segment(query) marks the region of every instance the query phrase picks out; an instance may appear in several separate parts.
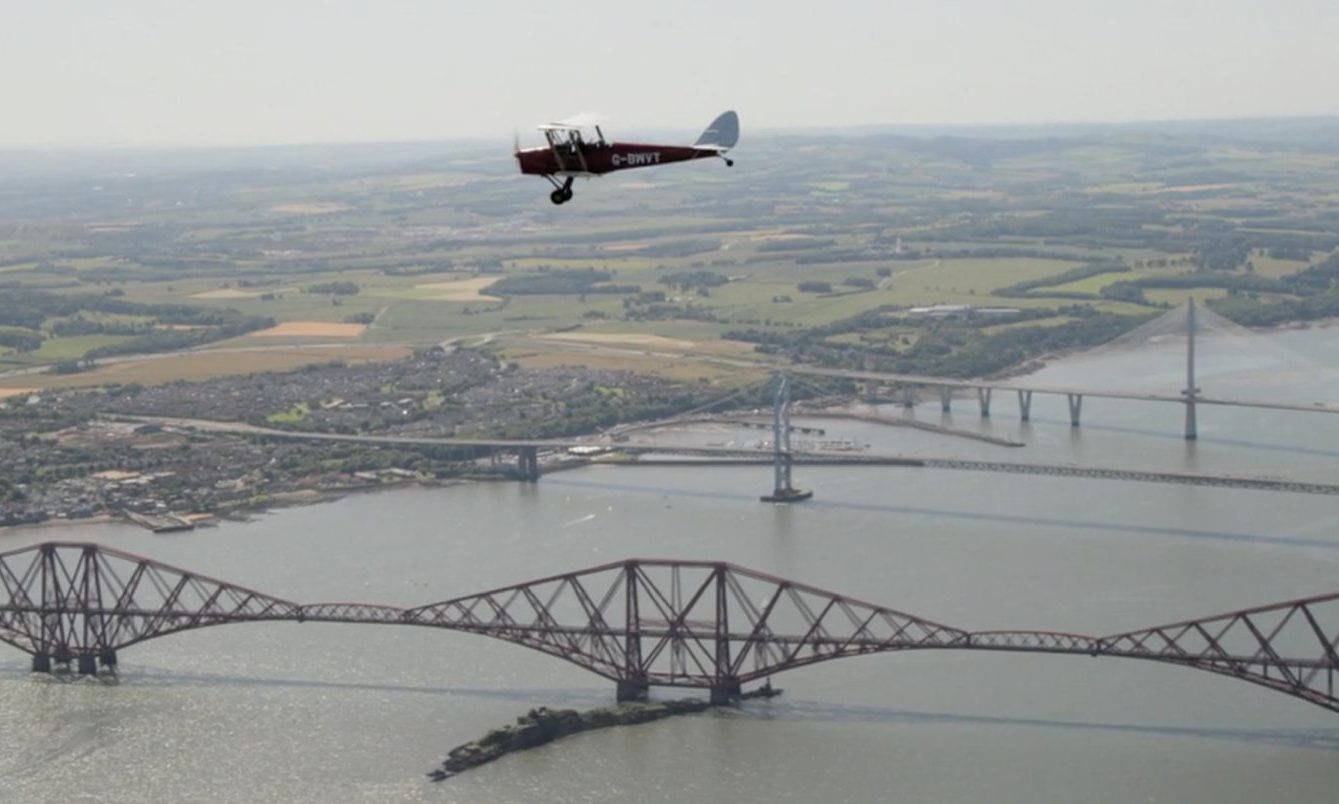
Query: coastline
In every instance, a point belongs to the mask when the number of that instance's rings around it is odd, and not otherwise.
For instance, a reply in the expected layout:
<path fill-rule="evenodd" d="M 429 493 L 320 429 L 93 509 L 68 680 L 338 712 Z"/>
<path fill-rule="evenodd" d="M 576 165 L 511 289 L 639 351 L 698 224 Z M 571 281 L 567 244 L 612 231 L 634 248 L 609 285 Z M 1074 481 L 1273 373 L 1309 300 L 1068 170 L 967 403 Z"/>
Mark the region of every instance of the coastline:
<path fill-rule="evenodd" d="M 1099 344 L 1088 347 L 1076 347 L 1033 357 L 1021 363 L 984 376 L 979 379 L 994 381 L 1004 380 L 1027 376 L 1042 370 L 1057 361 L 1070 358 L 1100 349 L 1105 344 Z M 1246 327 L 1250 332 L 1263 335 L 1291 331 L 1299 331 L 1311 329 L 1327 329 L 1339 325 L 1339 316 L 1305 320 L 1293 321 L 1266 327 Z"/>
<path fill-rule="evenodd" d="M 198 514 L 172 513 L 198 527 L 208 527 L 223 522 L 245 522 L 268 511 L 337 501 L 351 495 L 414 487 L 443 488 L 470 483 L 506 481 L 507 477 L 480 474 L 445 478 L 409 479 L 398 482 L 374 482 L 330 488 L 301 488 L 261 495 L 259 500 L 242 500 L 221 506 L 217 511 Z M 864 416 L 839 406 L 832 409 L 796 414 L 820 417 L 839 411 L 838 416 L 893 426 L 908 426 L 949 437 L 962 437 L 1009 447 L 1022 446 L 1018 442 L 945 427 L 925 422 L 904 421 L 891 417 Z M 69 526 L 123 523 L 146 527 L 119 513 L 99 513 L 88 517 L 55 517 L 39 522 L 27 522 L 0 526 L 0 535 L 23 533 L 30 529 L 49 529 Z M 1055 362 L 1094 352 L 1102 345 L 1060 351 L 1033 358 L 1013 367 L 982 378 L 987 381 L 1028 376 L 1046 368 Z M 1268 334 L 1316 329 L 1323 330 L 1339 327 L 1339 316 L 1250 329 L 1251 333 Z M 546 463 L 542 468 L 542 474 L 590 466 L 619 465 L 619 461 L 599 460 L 564 456 L 562 460 Z M 638 425 L 634 429 L 678 424 L 674 420 Z M 626 426 L 615 426 L 610 432 L 622 432 Z"/>
<path fill-rule="evenodd" d="M 179 517 L 192 520 L 196 527 L 211 527 L 223 522 L 249 522 L 256 516 L 271 511 L 334 502 L 353 495 L 417 487 L 443 488 L 493 480 L 477 477 L 448 478 L 397 483 L 373 483 L 330 490 L 312 489 L 300 489 L 272 494 L 257 504 L 239 504 L 220 511 L 200 514 L 173 514 Z M 121 524 L 144 527 L 129 517 L 114 513 L 101 513 L 89 517 L 69 518 L 55 517 L 39 522 L 0 526 L 0 538 L 7 534 L 71 526 Z"/>

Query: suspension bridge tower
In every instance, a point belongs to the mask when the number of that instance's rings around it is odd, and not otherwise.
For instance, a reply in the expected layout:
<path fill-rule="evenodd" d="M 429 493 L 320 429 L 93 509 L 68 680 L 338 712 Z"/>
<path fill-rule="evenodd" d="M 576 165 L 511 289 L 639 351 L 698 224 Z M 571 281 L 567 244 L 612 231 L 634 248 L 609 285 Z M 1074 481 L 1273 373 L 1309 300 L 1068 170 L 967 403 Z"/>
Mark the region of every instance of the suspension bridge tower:
<path fill-rule="evenodd" d="M 765 502 L 779 503 L 798 502 L 812 497 L 812 492 L 793 488 L 791 480 L 792 457 L 790 443 L 790 412 L 789 379 L 782 373 L 778 376 L 777 389 L 774 396 L 773 419 L 773 443 L 774 489 L 770 495 L 764 495 L 760 499 Z"/>
<path fill-rule="evenodd" d="M 1185 440 L 1197 440 L 1196 398 L 1200 390 L 1195 384 L 1195 345 L 1196 311 L 1194 298 L 1188 300 L 1187 311 L 1187 373 L 1186 386 L 1182 393 L 1185 398 Z"/>

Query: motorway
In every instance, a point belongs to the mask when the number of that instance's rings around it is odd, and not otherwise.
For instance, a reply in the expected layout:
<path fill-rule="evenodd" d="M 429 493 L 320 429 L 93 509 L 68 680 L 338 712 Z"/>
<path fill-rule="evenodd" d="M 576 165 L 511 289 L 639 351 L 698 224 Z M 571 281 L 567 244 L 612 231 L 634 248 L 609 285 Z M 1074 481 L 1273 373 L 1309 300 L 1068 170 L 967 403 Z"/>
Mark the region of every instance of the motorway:
<path fill-rule="evenodd" d="M 781 370 L 794 374 L 880 381 L 892 384 L 915 385 L 940 388 L 1010 390 L 1036 393 L 1157 402 L 1168 402 L 1185 405 L 1185 396 L 1054 386 L 1042 386 L 1002 381 L 974 380 L 960 380 L 921 375 L 883 373 L 855 370 L 831 369 L 793 364 Z M 1195 404 L 1246 407 L 1304 412 L 1339 413 L 1339 405 L 1317 401 L 1309 404 L 1285 402 L 1246 400 L 1210 397 L 1195 395 Z"/>
<path fill-rule="evenodd" d="M 789 364 L 683 351 L 656 351 L 650 349 L 572 341 L 562 342 L 547 339 L 521 338 L 511 342 L 579 352 L 634 356 L 657 356 L 739 369 L 747 369 L 805 376 L 818 376 L 881 382 L 889 384 L 965 390 L 1018 391 L 1044 394 L 1185 404 L 1186 398 L 1179 394 L 1163 394 L 1091 388 L 1037 385 L 1006 380 L 958 379 L 924 375 L 828 368 L 801 364 Z M 1288 411 L 1339 414 L 1339 403 L 1319 401 L 1303 403 L 1285 401 L 1249 400 L 1197 395 L 1194 400 L 1196 404 L 1256 408 Z"/>

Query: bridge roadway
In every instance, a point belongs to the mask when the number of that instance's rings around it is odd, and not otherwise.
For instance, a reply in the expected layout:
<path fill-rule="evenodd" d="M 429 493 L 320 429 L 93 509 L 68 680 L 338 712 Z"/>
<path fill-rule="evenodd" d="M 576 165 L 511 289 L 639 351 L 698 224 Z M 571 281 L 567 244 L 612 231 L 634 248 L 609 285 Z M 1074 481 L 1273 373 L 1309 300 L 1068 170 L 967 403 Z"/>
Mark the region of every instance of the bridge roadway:
<path fill-rule="evenodd" d="M 286 621 L 420 626 L 486 635 L 558 657 L 615 682 L 619 700 L 644 698 L 651 685 L 704 688 L 718 704 L 739 699 L 743 684 L 769 679 L 773 674 L 830 660 L 873 653 L 931 649 L 999 651 L 1139 658 L 1203 670 L 1245 680 L 1339 712 L 1335 683 L 1339 667 L 1339 592 L 1105 636 L 1037 630 L 965 630 L 724 562 L 629 559 L 411 608 L 355 603 L 299 604 L 96 544 L 46 543 L 0 553 L 0 640 L 32 656 L 33 672 L 50 672 L 63 664 L 86 676 L 117 667 L 119 650 L 176 632 L 232 623 Z"/>
<path fill-rule="evenodd" d="M 972 460 L 940 457 L 920 457 L 845 451 L 793 450 L 788 454 L 792 463 L 808 465 L 875 465 L 913 467 L 946 470 L 986 471 L 1141 482 L 1150 482 L 1314 494 L 1339 495 L 1339 484 L 1312 482 L 1274 477 L 1130 469 L 1113 467 Z M 705 457 L 711 459 L 697 462 L 682 460 L 660 462 L 642 459 L 629 465 L 715 465 L 772 463 L 776 455 L 771 449 L 668 445 L 622 442 L 587 438 L 526 440 L 434 438 L 430 437 L 354 435 L 279 430 L 241 423 L 194 419 L 118 415 L 118 418 L 167 426 L 286 439 L 425 446 L 448 446 L 514 449 L 522 454 L 522 471 L 528 471 L 524 451 L 542 449 L 566 450 L 575 447 L 600 447 L 619 452 L 642 455 L 667 454 Z M 538 465 L 532 465 L 534 480 L 539 475 Z"/>
<path fill-rule="evenodd" d="M 871 371 L 852 369 L 828 369 L 803 363 L 785 363 L 729 358 L 716 354 L 695 354 L 691 352 L 675 352 L 676 358 L 741 369 L 769 371 L 773 373 L 806 375 L 810 377 L 835 377 L 845 379 L 869 379 L 894 385 L 917 386 L 943 390 L 1014 391 L 1024 394 L 1048 394 L 1071 398 L 1092 397 L 1102 399 L 1128 399 L 1139 402 L 1171 402 L 1184 406 L 1187 400 L 1183 394 L 1158 394 L 1077 387 L 1033 385 L 1026 382 L 992 381 L 985 379 L 955 379 L 924 374 L 895 374 L 888 371 Z M 1212 397 L 1196 394 L 1195 405 L 1215 405 L 1237 407 L 1256 407 L 1267 410 L 1288 410 L 1297 413 L 1339 413 L 1339 402 L 1314 402 L 1310 403 Z M 562 346 L 589 351 L 624 352 L 628 354 L 653 354 L 643 350 L 622 350 L 610 347 L 594 347 L 590 344 L 567 343 Z M 559 342 L 544 342 L 551 348 Z M 991 402 L 983 401 L 983 406 L 988 408 Z M 1024 409 L 1023 418 L 1028 418 Z"/>
<path fill-rule="evenodd" d="M 1003 381 L 961 380 L 923 375 L 887 373 L 858 370 L 833 369 L 797 364 L 776 369 L 785 373 L 878 381 L 893 384 L 912 385 L 945 389 L 957 389 L 1014 391 L 1075 397 L 1087 397 L 1186 404 L 1186 397 L 1180 394 L 1174 395 L 1069 387 L 1036 385 Z M 1319 402 L 1308 404 L 1277 401 L 1262 401 L 1209 397 L 1196 394 L 1193 401 L 1197 404 L 1244 407 L 1300 412 L 1339 413 L 1339 404 Z"/>
<path fill-rule="evenodd" d="M 1024 382 L 996 381 L 977 379 L 955 379 L 935 376 L 820 367 L 806 364 L 772 362 L 725 357 L 718 354 L 701 354 L 689 352 L 651 352 L 644 349 L 629 349 L 545 340 L 544 344 L 549 348 L 560 346 L 579 350 L 639 355 L 654 354 L 729 368 L 758 370 L 776 373 L 879 381 L 894 385 L 910 385 L 944 390 L 1011 391 L 1067 396 L 1072 399 L 1087 397 L 1170 403 L 1185 405 L 1187 400 L 1183 394 L 1162 394 L 1090 388 L 1037 385 Z M 1202 396 L 1198 392 L 1193 400 L 1197 404 L 1243 407 L 1298 412 L 1339 413 L 1339 403 L 1323 402 L 1302 403 L 1285 401 L 1249 400 Z"/>

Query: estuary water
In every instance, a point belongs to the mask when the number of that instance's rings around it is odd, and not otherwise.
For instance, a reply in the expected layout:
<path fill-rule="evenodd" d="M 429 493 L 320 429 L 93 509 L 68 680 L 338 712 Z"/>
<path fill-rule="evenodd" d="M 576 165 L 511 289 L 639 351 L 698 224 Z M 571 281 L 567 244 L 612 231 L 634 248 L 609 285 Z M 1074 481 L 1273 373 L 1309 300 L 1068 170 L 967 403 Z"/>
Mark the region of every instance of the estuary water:
<path fill-rule="evenodd" d="M 0 802 L 622 802 L 627 801 L 1332 802 L 1339 787 L 1339 715 L 1247 683 L 1196 671 L 1129 660 L 933 651 L 843 659 L 776 676 L 782 697 L 641 726 L 586 733 L 433 784 L 423 776 L 452 748 L 539 705 L 585 708 L 612 702 L 613 685 L 557 659 L 486 638 L 433 630 L 321 624 L 260 624 L 210 628 L 151 641 L 122 652 L 119 682 L 33 677 L 26 654 L 0 645 Z M 363 495 L 183 534 L 156 535 L 123 525 L 56 526 L 0 532 L 0 551 L 53 539 L 96 541 L 291 599 L 420 604 L 631 556 L 726 560 L 968 629 L 1019 628 L 1109 633 L 1339 589 L 1339 498 L 1197 487 L 884 467 L 798 467 L 795 484 L 816 491 L 812 502 L 766 506 L 770 468 L 596 467 L 547 475 L 536 485 L 497 483 Z M 1014 449 L 903 428 L 822 420 L 828 439 L 848 439 L 883 452 L 1263 474 L 1339 482 L 1339 415 L 1201 407 L 1199 441 L 1184 441 L 1180 406 L 1085 399 L 1082 428 L 1071 429 L 1063 397 L 1035 397 L 1030 424 L 1020 423 L 1012 398 L 996 394 L 991 419 L 980 419 L 974 399 L 959 399 L 947 418 L 930 402 L 907 415 L 1026 442 Z M 1328 349 L 1333 330 L 1276 332 L 1264 341 L 1310 361 L 1304 369 L 1262 362 L 1245 353 L 1205 360 L 1198 382 L 1207 395 L 1304 401 L 1339 401 L 1339 360 Z M 1185 364 L 1174 346 L 1060 361 L 1036 377 L 1038 384 L 1174 389 Z M 712 442 L 759 439 L 758 430 L 711 429 L 676 436 Z"/>

